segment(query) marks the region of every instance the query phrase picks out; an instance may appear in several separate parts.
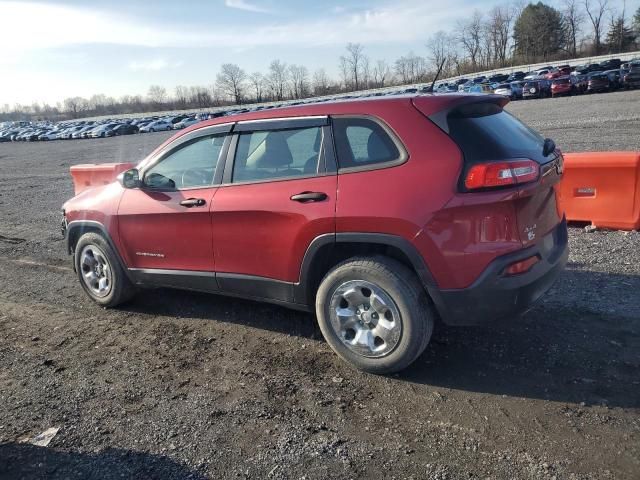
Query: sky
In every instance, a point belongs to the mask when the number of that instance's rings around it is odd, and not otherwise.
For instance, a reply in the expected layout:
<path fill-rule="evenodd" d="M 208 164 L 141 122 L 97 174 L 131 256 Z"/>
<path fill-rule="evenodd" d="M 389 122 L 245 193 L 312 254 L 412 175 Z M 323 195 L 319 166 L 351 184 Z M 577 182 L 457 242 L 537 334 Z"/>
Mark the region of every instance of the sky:
<path fill-rule="evenodd" d="M 467 19 L 475 9 L 486 11 L 507 1 L 479 0 L 203 0 L 179 1 L 175 0 L 90 2 L 85 0 L 15 1 L 0 1 L 0 104 L 45 102 L 53 104 L 69 96 L 101 94 L 117 97 L 124 95 L 146 94 L 149 86 L 155 84 L 163 86 L 171 93 L 176 85 L 212 85 L 222 63 L 237 63 L 248 73 L 258 71 L 265 72 L 273 59 L 304 65 L 311 71 L 324 67 L 330 76 L 337 77 L 338 60 L 348 42 L 361 42 L 372 61 L 383 58 L 390 61 L 411 51 L 420 55 L 427 55 L 426 42 L 437 30 L 452 31 L 457 21 Z M 627 12 L 636 11 L 640 0 L 627 0 Z M 614 9 L 621 10 L 624 0 L 609 0 Z M 548 4 L 560 8 L 563 0 L 547 0 Z"/>

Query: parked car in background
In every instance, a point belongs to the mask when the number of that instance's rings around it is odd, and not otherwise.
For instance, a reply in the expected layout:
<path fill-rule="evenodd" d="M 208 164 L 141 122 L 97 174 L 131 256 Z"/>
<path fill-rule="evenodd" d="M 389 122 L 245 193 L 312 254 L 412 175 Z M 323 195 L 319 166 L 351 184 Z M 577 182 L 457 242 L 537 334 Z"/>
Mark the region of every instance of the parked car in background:
<path fill-rule="evenodd" d="M 448 325 L 476 324 L 515 316 L 527 310 L 549 290 L 568 260 L 567 225 L 556 195 L 562 175 L 562 156 L 551 139 L 544 139 L 502 108 L 509 100 L 501 96 L 427 95 L 421 96 L 327 102 L 250 113 L 213 120 L 174 137 L 114 183 L 91 187 L 64 204 L 62 224 L 67 253 L 71 256 L 79 284 L 91 300 L 104 307 L 114 307 L 131 298 L 138 287 L 174 287 L 252 298 L 315 313 L 326 342 L 342 359 L 360 369 L 377 374 L 393 373 L 406 367 L 422 354 L 429 342 L 437 318 Z"/>
<path fill-rule="evenodd" d="M 512 73 L 511 73 L 507 79 L 507 82 L 511 82 L 518 81 L 522 80 L 528 74 L 522 71 L 517 71 Z"/>
<path fill-rule="evenodd" d="M 470 86 L 468 90 L 466 89 L 465 88 L 465 92 L 470 93 L 493 93 L 493 90 L 490 84 L 484 83 L 480 84 L 474 84 Z"/>
<path fill-rule="evenodd" d="M 524 83 L 523 88 L 523 98 L 526 99 L 551 97 L 551 81 L 546 79 L 538 79 L 536 80 L 529 80 Z"/>
<path fill-rule="evenodd" d="M 628 89 L 636 88 L 640 87 L 640 63 L 638 64 L 632 64 L 630 69 L 622 78 L 622 84 L 623 88 Z"/>
<path fill-rule="evenodd" d="M 118 124 L 114 123 L 107 123 L 99 126 L 93 129 L 87 134 L 87 138 L 104 138 L 110 135 L 111 130 Z"/>
<path fill-rule="evenodd" d="M 505 74 L 494 74 L 487 79 L 491 83 L 502 83 L 506 81 L 509 77 L 509 75 Z"/>
<path fill-rule="evenodd" d="M 610 90 L 610 82 L 609 78 L 605 73 L 601 72 L 595 72 L 588 75 L 587 92 L 590 93 L 594 93 L 608 91 Z"/>
<path fill-rule="evenodd" d="M 43 141 L 50 141 L 58 139 L 59 130 L 50 130 L 41 134 L 38 138 L 38 140 Z"/>
<path fill-rule="evenodd" d="M 622 64 L 621 60 L 617 58 L 613 58 L 615 59 L 610 59 L 602 62 L 598 65 L 601 70 L 603 71 L 616 69 L 620 69 Z"/>
<path fill-rule="evenodd" d="M 621 77 L 622 71 L 619 69 L 615 69 L 602 72 L 608 77 L 610 86 L 610 90 L 616 90 L 622 87 L 622 81 Z"/>
<path fill-rule="evenodd" d="M 87 134 L 92 130 L 97 127 L 96 125 L 92 123 L 93 124 L 86 125 L 76 131 L 72 134 L 72 138 L 87 138 Z"/>
<path fill-rule="evenodd" d="M 506 83 L 498 84 L 494 91 L 495 94 L 506 96 L 512 100 L 517 100 L 522 98 L 522 87 L 520 82 L 510 82 Z"/>
<path fill-rule="evenodd" d="M 543 69 L 535 71 L 529 74 L 524 77 L 524 80 L 531 80 L 538 79 L 544 77 L 548 74 L 550 70 L 548 69 Z"/>
<path fill-rule="evenodd" d="M 114 127 L 112 131 L 112 136 L 126 135 L 135 134 L 139 132 L 139 128 L 135 125 L 126 123 L 122 123 Z"/>
<path fill-rule="evenodd" d="M 565 66 L 564 67 L 560 67 L 552 69 L 546 76 L 547 79 L 554 79 L 569 75 L 572 71 L 571 67 Z"/>
<path fill-rule="evenodd" d="M 172 130 L 174 124 L 169 120 L 164 119 L 160 119 L 149 123 L 139 128 L 140 133 L 154 132 L 161 131 L 165 131 Z"/>
<path fill-rule="evenodd" d="M 574 85 L 571 81 L 570 76 L 563 76 L 553 80 L 551 86 L 551 92 L 553 97 L 573 95 L 577 92 Z"/>

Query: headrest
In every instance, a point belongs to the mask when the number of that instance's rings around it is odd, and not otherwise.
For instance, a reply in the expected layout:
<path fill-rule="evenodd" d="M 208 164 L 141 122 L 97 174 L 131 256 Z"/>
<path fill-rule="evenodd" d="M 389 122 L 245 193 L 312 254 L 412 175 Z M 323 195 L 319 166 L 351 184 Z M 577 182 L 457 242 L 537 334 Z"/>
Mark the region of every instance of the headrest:
<path fill-rule="evenodd" d="M 265 150 L 263 155 L 257 160 L 256 165 L 259 168 L 270 168 L 283 166 L 291 164 L 293 160 L 291 153 L 285 138 L 282 133 L 276 131 L 274 132 L 270 132 L 265 139 Z"/>

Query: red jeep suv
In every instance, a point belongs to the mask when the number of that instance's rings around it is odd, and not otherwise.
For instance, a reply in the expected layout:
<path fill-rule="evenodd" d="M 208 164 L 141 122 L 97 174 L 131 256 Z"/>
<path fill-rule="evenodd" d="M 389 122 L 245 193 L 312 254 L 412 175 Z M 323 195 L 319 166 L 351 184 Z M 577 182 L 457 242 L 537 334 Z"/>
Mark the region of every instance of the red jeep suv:
<path fill-rule="evenodd" d="M 380 373 L 396 372 L 413 362 L 425 349 L 437 318 L 450 325 L 469 325 L 522 313 L 549 289 L 568 259 L 566 222 L 557 200 L 558 183 L 562 175 L 563 159 L 552 140 L 546 140 L 502 109 L 508 100 L 499 95 L 416 95 L 336 101 L 256 111 L 202 122 L 175 135 L 114 183 L 86 190 L 64 204 L 63 231 L 82 287 L 95 302 L 109 308 L 130 299 L 137 287 L 170 287 L 243 297 L 315 312 L 327 342 L 339 356 L 366 371 Z"/>

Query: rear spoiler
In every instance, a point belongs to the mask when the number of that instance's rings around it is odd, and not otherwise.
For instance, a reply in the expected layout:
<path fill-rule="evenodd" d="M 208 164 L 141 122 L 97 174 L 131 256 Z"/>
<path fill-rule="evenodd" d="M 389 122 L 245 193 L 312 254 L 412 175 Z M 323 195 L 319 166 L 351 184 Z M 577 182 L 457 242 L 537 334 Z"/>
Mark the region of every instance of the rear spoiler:
<path fill-rule="evenodd" d="M 455 95 L 454 98 L 447 102 L 443 109 L 441 105 L 434 105 L 430 100 L 428 96 L 419 96 L 412 99 L 413 106 L 417 109 L 434 123 L 448 135 L 449 131 L 447 117 L 451 111 L 461 106 L 476 103 L 491 103 L 499 106 L 503 108 L 509 102 L 509 98 L 501 95 L 487 94 L 479 94 L 477 95 L 469 94 L 463 95 Z"/>

